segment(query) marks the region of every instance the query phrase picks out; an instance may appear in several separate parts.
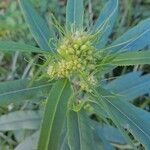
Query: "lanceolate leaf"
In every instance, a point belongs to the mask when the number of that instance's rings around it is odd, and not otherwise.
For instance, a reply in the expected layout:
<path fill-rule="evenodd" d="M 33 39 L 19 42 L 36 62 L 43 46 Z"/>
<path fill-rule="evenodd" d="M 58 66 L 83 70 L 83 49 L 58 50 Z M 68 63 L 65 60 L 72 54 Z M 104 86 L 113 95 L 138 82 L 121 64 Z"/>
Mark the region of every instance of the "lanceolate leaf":
<path fill-rule="evenodd" d="M 19 0 L 20 4 L 21 7 L 24 14 L 25 19 L 35 39 L 39 45 L 43 50 L 49 50 L 51 49 L 52 51 L 52 47 L 49 46 L 51 46 L 49 41 L 54 38 L 54 34 L 52 29 L 49 29 L 45 22 L 44 21 L 37 13 L 33 7 L 31 5 L 28 0 Z"/>
<path fill-rule="evenodd" d="M 118 55 L 112 62 L 112 64 L 119 66 L 126 66 L 133 65 L 146 64 L 150 64 L 150 51 L 142 51 L 138 52 L 128 52 L 121 54 Z"/>
<path fill-rule="evenodd" d="M 67 127 L 68 129 L 68 141 L 70 149 L 71 150 L 94 150 L 94 145 L 93 138 L 92 129 L 89 125 L 89 119 L 84 111 L 82 110 L 78 112 L 75 112 L 70 110 L 68 113 Z"/>
<path fill-rule="evenodd" d="M 145 20 L 140 22 L 139 24 L 128 31 L 115 41 L 112 44 L 113 47 L 109 49 L 110 51 L 114 52 L 131 51 L 137 51 L 142 49 L 146 46 L 149 45 L 150 41 L 150 18 L 149 18 Z"/>
<path fill-rule="evenodd" d="M 39 135 L 39 131 L 36 132 L 32 135 L 28 137 L 19 144 L 14 150 L 27 150 L 27 149 L 31 150 L 35 150 L 37 146 Z"/>
<path fill-rule="evenodd" d="M 14 81 L 9 81 L 2 83 L 0 83 L 0 104 L 1 106 L 10 104 L 11 103 L 17 103 L 21 102 L 25 100 L 30 100 L 32 99 L 41 97 L 46 96 L 51 87 L 51 83 L 40 82 L 36 83 L 29 87 L 29 85 L 28 87 L 29 81 L 27 80 L 18 80 Z"/>
<path fill-rule="evenodd" d="M 106 150 L 104 149 L 110 150 L 114 150 L 114 148 L 105 137 L 102 130 L 101 130 L 100 126 L 102 126 L 104 125 L 99 122 L 94 121 L 90 119 L 90 122 L 89 123 L 92 128 L 93 132 L 92 130 L 94 138 L 94 149 L 92 150 L 102 150 L 100 149 L 104 150 L 102 149 Z M 109 129 L 108 134 L 109 134 L 109 132 L 111 137 L 111 133 L 109 131 L 110 131 Z"/>
<path fill-rule="evenodd" d="M 11 41 L 0 41 L 0 51 L 5 52 L 15 52 L 13 51 L 25 52 L 29 53 L 34 52 L 41 53 L 44 51 L 40 49 L 33 46 L 28 45 L 26 44 L 13 42 Z"/>
<path fill-rule="evenodd" d="M 117 17 L 118 9 L 118 0 L 109 0 L 106 4 L 102 11 L 101 12 L 97 20 L 92 29 L 92 31 L 96 33 L 96 32 L 100 32 L 100 34 L 98 34 L 98 39 L 97 43 L 98 43 L 97 47 L 100 48 L 104 47 L 108 40 L 108 36 L 111 34 L 112 30 L 113 27 Z"/>
<path fill-rule="evenodd" d="M 95 129 L 97 133 L 99 136 L 103 135 L 105 139 L 106 139 L 110 142 L 122 144 L 126 144 L 126 142 L 124 138 L 118 129 L 112 126 L 108 125 L 105 125 L 101 124 L 100 126 L 100 123 L 97 123 L 97 125 L 95 125 Z"/>
<path fill-rule="evenodd" d="M 67 1 L 66 16 L 66 28 L 69 32 L 72 29 L 76 30 L 74 31 L 78 30 L 82 30 L 83 28 L 83 21 L 84 11 L 83 0 L 69 0 Z"/>
<path fill-rule="evenodd" d="M 0 131 L 2 131 L 17 130 L 22 129 L 34 129 L 34 130 L 39 128 L 40 126 L 42 116 L 42 112 L 38 111 L 17 111 L 15 112 L 14 112 L 7 114 L 1 116 L 0 119 Z"/>
<path fill-rule="evenodd" d="M 150 76 L 149 74 L 141 76 L 141 72 L 133 72 L 122 76 L 117 79 L 116 79 L 109 83 L 105 86 L 105 89 L 108 89 L 114 92 L 119 98 L 120 96 L 120 99 L 128 101 L 134 100 L 136 98 L 150 92 Z"/>
<path fill-rule="evenodd" d="M 100 102 L 98 101 L 103 101 L 107 107 L 107 111 L 109 112 L 110 116 L 114 122 L 114 124 L 116 120 L 118 120 L 117 123 L 118 123 L 122 126 L 126 128 L 133 134 L 135 138 L 141 142 L 144 146 L 145 148 L 150 149 L 150 144 L 149 146 L 150 140 L 150 134 L 149 123 L 148 123 L 140 117 L 139 118 L 138 114 L 134 108 L 130 103 L 120 100 L 116 97 L 105 90 L 104 91 L 101 87 L 99 90 L 99 93 L 100 99 L 97 100 L 98 104 Z"/>
<path fill-rule="evenodd" d="M 51 149 L 58 150 L 60 143 L 61 139 L 61 135 L 64 125 L 66 117 L 67 107 L 68 102 L 71 97 L 72 93 L 71 87 L 69 81 L 64 79 L 63 79 L 61 80 L 60 80 L 53 86 L 49 96 L 47 100 L 47 105 L 45 109 L 45 112 L 41 130 L 40 137 L 38 145 L 38 150 L 43 150 Z"/>

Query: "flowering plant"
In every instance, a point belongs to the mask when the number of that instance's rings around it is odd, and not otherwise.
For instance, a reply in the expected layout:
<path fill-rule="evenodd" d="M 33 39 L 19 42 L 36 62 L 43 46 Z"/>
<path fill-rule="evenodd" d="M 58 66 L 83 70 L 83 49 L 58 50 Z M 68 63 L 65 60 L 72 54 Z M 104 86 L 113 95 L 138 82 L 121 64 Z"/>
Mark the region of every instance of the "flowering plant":
<path fill-rule="evenodd" d="M 132 72 L 106 83 L 105 75 L 118 66 L 126 66 L 144 64 L 150 64 L 150 51 L 140 51 L 150 44 L 150 18 L 146 19 L 135 26 L 113 42 L 108 44 L 108 38 L 111 32 L 118 14 L 118 0 L 109 0 L 102 11 L 96 22 L 89 28 L 84 28 L 83 24 L 84 20 L 84 11 L 83 0 L 68 0 L 66 11 L 66 24 L 64 28 L 52 17 L 54 24 L 49 28 L 43 19 L 39 16 L 35 10 L 27 0 L 20 0 L 20 5 L 26 21 L 33 35 L 39 46 L 39 48 L 36 47 L 14 42 L 0 41 L 0 51 L 20 51 L 28 53 L 38 53 L 43 59 L 44 63 L 37 70 L 32 80 L 24 79 L 2 83 L 0 85 L 2 88 L 0 96 L 0 106 L 7 105 L 11 103 L 17 103 L 26 100 L 34 100 L 39 98 L 44 101 L 45 110 L 43 115 L 43 104 L 39 112 L 27 112 L 27 123 L 21 128 L 36 130 L 40 130 L 33 134 L 30 138 L 34 138 L 33 143 L 31 143 L 30 148 L 35 147 L 39 150 L 76 150 L 107 149 L 122 148 L 123 145 L 136 149 L 141 145 L 146 149 L 150 149 L 150 132 L 149 128 L 150 124 L 150 117 L 149 113 L 131 104 L 131 100 L 150 92 L 150 75 L 144 75 L 140 72 Z M 18 148 L 23 149 L 25 145 L 21 143 Z M 9 115 L 17 115 L 18 112 L 14 112 Z M 41 128 L 37 127 L 41 123 Z M 18 125 L 19 129 L 22 127 Z"/>

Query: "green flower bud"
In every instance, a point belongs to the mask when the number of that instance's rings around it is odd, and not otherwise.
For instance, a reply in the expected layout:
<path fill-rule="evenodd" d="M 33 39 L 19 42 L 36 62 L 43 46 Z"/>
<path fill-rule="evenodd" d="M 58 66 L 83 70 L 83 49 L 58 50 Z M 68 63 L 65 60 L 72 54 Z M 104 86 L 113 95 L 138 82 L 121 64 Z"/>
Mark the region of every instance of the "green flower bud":
<path fill-rule="evenodd" d="M 94 57 L 90 56 L 86 58 L 91 61 L 94 59 L 92 58 Z"/>
<path fill-rule="evenodd" d="M 82 62 L 82 59 L 80 58 L 78 58 L 78 62 Z"/>
<path fill-rule="evenodd" d="M 82 45 L 81 48 L 82 51 L 88 50 L 86 49 L 88 48 L 87 45 Z"/>
<path fill-rule="evenodd" d="M 78 55 L 82 54 L 81 53 L 80 50 L 77 50 L 76 53 Z"/>
<path fill-rule="evenodd" d="M 73 46 L 76 50 L 77 48 L 78 50 L 79 46 L 78 44 L 74 44 Z"/>
<path fill-rule="evenodd" d="M 90 55 L 94 52 L 91 50 L 90 50 L 88 51 L 88 55 Z"/>
<path fill-rule="evenodd" d="M 78 38 L 77 38 L 75 42 L 76 42 L 76 44 L 80 46 L 81 44 L 82 46 L 82 38 L 80 37 Z"/>
<path fill-rule="evenodd" d="M 68 48 L 68 53 L 70 54 L 74 54 L 74 49 L 72 48 Z"/>
<path fill-rule="evenodd" d="M 83 66 L 80 64 L 81 63 L 77 64 L 77 68 L 79 69 Z"/>
<path fill-rule="evenodd" d="M 75 66 L 76 64 L 77 66 L 78 62 L 75 58 L 74 63 Z"/>
<path fill-rule="evenodd" d="M 67 49 L 67 46 L 65 45 L 61 45 L 60 48 L 61 52 L 62 51 Z"/>
<path fill-rule="evenodd" d="M 89 48 L 91 46 L 91 42 L 89 41 L 88 41 L 84 44 L 87 45 Z"/>
<path fill-rule="evenodd" d="M 49 66 L 47 71 L 48 75 L 51 75 L 49 76 L 53 75 L 54 71 L 53 68 L 54 70 L 53 66 Z"/>

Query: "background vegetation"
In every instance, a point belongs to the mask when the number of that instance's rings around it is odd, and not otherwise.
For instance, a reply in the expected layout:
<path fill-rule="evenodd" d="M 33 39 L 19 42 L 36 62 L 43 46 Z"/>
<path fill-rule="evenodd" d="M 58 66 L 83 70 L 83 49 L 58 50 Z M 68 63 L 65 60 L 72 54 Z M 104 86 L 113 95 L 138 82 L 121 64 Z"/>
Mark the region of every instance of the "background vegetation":
<path fill-rule="evenodd" d="M 36 45 L 36 44 L 24 20 L 18 4 L 18 0 L 0 0 L 0 39 L 4 39 L 23 42 L 28 43 L 31 45 Z M 32 54 L 32 55 L 15 52 L 13 53 L 0 53 L 0 82 L 28 77 L 33 75 L 33 71 L 39 67 L 33 64 L 37 62 L 42 62 L 42 60 L 36 58 L 36 55 Z M 120 14 L 112 34 L 110 37 L 110 42 L 117 37 L 135 25 L 140 21 L 150 16 L 150 0 L 120 0 Z M 56 18 L 63 24 L 65 21 L 65 10 L 66 0 L 32 0 L 33 3 L 43 17 L 49 22 L 50 22 L 49 16 L 51 13 L 58 17 Z M 4 132 L 0 132 L 0 149 L 9 150 L 14 149 L 19 142 L 26 137 L 31 134 L 28 130 L 23 131 L 17 130 L 14 132 L 8 131 Z M 103 6 L 106 0 L 85 0 L 86 8 L 86 13 L 85 26 L 90 17 L 91 23 L 98 17 L 99 12 Z M 26 102 L 19 105 L 10 105 L 7 107 L 0 107 L 0 115 L 7 114 L 7 113 L 19 110 L 38 110 L 39 106 L 44 105 L 37 101 L 35 102 Z M 127 73 L 125 72 L 137 71 L 141 71 L 145 74 L 150 73 L 150 67 L 147 65 L 137 65 L 139 66 L 123 67 L 118 67 L 106 77 L 110 80 L 117 77 L 119 75 Z M 145 95 L 141 97 L 134 101 L 134 104 L 150 112 L 150 99 L 149 95 Z"/>

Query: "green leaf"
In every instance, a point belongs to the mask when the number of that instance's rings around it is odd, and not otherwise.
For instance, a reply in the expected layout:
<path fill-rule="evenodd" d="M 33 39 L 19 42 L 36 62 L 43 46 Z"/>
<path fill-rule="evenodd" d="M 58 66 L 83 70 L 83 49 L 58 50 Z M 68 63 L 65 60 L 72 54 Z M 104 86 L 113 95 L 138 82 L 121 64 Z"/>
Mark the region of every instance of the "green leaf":
<path fill-rule="evenodd" d="M 131 104 L 125 101 L 121 100 L 120 100 L 116 97 L 110 93 L 105 90 L 101 88 L 99 88 L 99 95 L 100 99 L 97 99 L 97 103 L 99 103 L 99 101 L 103 101 L 107 107 L 107 111 L 109 112 L 110 116 L 114 122 L 114 124 L 118 124 L 118 123 L 122 126 L 127 129 L 133 134 L 135 138 L 141 142 L 145 148 L 150 149 L 150 144 L 149 146 L 150 140 L 150 134 L 149 123 L 148 123 L 140 117 L 139 118 L 138 114 L 134 108 Z M 117 123 L 116 121 L 117 119 Z"/>
<path fill-rule="evenodd" d="M 14 150 L 27 150 L 27 149 L 31 150 L 35 150 L 38 142 L 39 135 L 39 131 L 36 132 L 32 135 L 28 137 L 19 144 Z"/>
<path fill-rule="evenodd" d="M 28 87 L 29 81 L 27 80 L 15 80 L 13 81 L 8 81 L 0 83 L 0 104 L 1 106 L 10 104 L 11 103 L 17 103 L 21 102 L 25 100 L 30 100 L 32 99 L 41 97 L 46 96 L 46 95 L 50 89 L 52 83 L 38 82 L 29 87 L 29 85 Z"/>
<path fill-rule="evenodd" d="M 108 117 L 108 113 L 107 113 L 105 108 L 101 105 L 98 106 L 96 103 L 90 103 L 90 105 L 93 109 L 93 113 L 96 113 L 97 114 L 103 119 L 107 117 Z"/>
<path fill-rule="evenodd" d="M 150 26 L 149 21 L 150 23 L 150 18 L 149 18 L 142 21 L 137 25 L 125 33 L 119 38 L 112 43 L 112 47 L 110 47 L 109 51 L 114 52 L 131 51 L 137 51 L 142 49 L 146 46 L 149 45 L 150 41 Z"/>
<path fill-rule="evenodd" d="M 40 17 L 35 10 L 31 5 L 28 0 L 19 0 L 20 4 L 21 7 L 24 14 L 25 19 L 27 23 L 29 26 L 30 30 L 33 35 L 35 39 L 39 45 L 43 50 L 53 50 L 53 49 L 50 45 L 49 41 L 54 38 L 54 33 L 52 29 L 49 29 L 47 25 L 43 19 L 43 18 Z"/>
<path fill-rule="evenodd" d="M 131 72 L 133 73 L 129 73 L 122 76 L 117 79 L 116 79 L 104 86 L 104 88 L 109 90 L 115 93 L 120 99 L 128 101 L 134 100 L 136 98 L 150 92 L 150 76 L 149 74 L 141 76 L 141 72 Z"/>
<path fill-rule="evenodd" d="M 67 121 L 68 135 L 68 142 L 70 149 L 71 150 L 93 150 L 95 149 L 94 146 L 93 138 L 92 129 L 89 125 L 89 123 L 88 119 L 89 119 L 86 114 L 83 110 L 78 111 L 80 112 L 75 112 L 71 110 L 68 113 Z"/>
<path fill-rule="evenodd" d="M 96 133 L 100 136 L 103 135 L 105 139 L 106 139 L 110 142 L 116 143 L 117 145 L 117 143 L 122 144 L 126 144 L 126 142 L 124 138 L 118 129 L 112 126 L 108 125 L 103 125 L 97 124 L 95 128 L 96 129 Z"/>
<path fill-rule="evenodd" d="M 128 52 L 117 55 L 117 56 L 114 60 L 113 58 L 112 64 L 119 66 L 124 66 L 135 65 L 150 64 L 150 51 L 142 51 L 138 52 Z"/>
<path fill-rule="evenodd" d="M 66 16 L 66 28 L 69 32 L 70 31 L 73 29 L 74 29 L 73 31 L 83 30 L 83 23 L 84 11 L 83 0 L 69 0 L 67 1 Z"/>
<path fill-rule="evenodd" d="M 137 107 L 135 107 L 136 112 L 140 118 L 141 116 L 143 120 L 149 124 L 150 127 L 150 112 L 148 112 L 144 110 Z"/>
<path fill-rule="evenodd" d="M 17 111 L 7 114 L 1 116 L 0 119 L 0 131 L 19 130 L 20 129 L 38 129 L 40 126 L 40 124 L 42 116 L 42 112 L 36 111 Z"/>
<path fill-rule="evenodd" d="M 17 43 L 12 41 L 0 41 L 0 51 L 5 52 L 15 52 L 13 51 L 25 52 L 29 53 L 34 52 L 41 53 L 44 51 L 36 47 L 21 43 Z"/>
<path fill-rule="evenodd" d="M 41 129 L 40 137 L 38 145 L 38 150 L 40 150 L 53 149 L 58 150 L 60 143 L 61 139 L 61 135 L 64 125 L 66 117 L 67 107 L 68 102 L 71 97 L 72 93 L 71 86 L 68 80 L 64 79 L 63 80 L 59 80 L 52 88 L 49 96 L 47 101 L 47 105 L 45 109 L 45 112 L 43 121 Z"/>
<path fill-rule="evenodd" d="M 104 150 L 102 149 L 106 150 L 104 149 L 109 150 L 114 150 L 114 148 L 105 137 L 102 131 L 101 129 L 100 131 L 99 125 L 101 124 L 103 127 L 103 123 L 102 125 L 99 121 L 99 123 L 90 119 L 90 122 L 87 123 L 92 127 L 92 130 L 94 138 L 94 149 L 97 150 L 102 150 L 100 149 Z M 109 134 L 109 131 L 108 132 Z"/>
<path fill-rule="evenodd" d="M 68 143 L 67 132 L 67 121 L 65 121 L 64 127 L 62 131 L 60 145 L 59 150 L 70 150 Z"/>
<path fill-rule="evenodd" d="M 99 48 L 103 48 L 107 42 L 108 40 L 108 38 L 111 33 L 115 22 L 117 18 L 118 10 L 118 0 L 109 0 L 104 7 L 101 12 L 99 16 L 92 29 L 92 30 L 94 33 L 99 32 L 101 32 L 97 35 L 99 36 L 97 42 L 98 42 L 97 47 Z"/>

